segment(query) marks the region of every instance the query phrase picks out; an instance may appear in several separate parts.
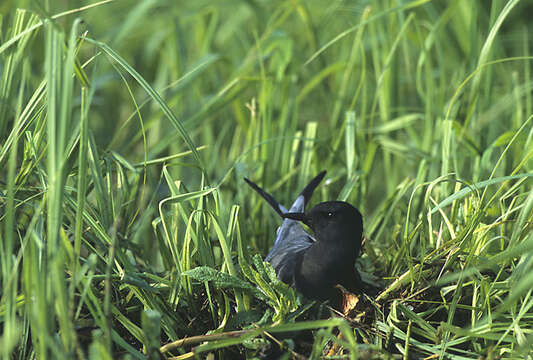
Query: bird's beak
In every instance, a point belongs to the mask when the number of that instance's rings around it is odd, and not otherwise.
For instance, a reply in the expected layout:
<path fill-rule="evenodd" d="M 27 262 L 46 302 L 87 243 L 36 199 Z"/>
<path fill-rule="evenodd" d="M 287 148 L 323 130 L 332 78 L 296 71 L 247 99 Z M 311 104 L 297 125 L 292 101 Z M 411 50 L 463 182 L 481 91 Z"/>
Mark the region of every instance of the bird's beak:
<path fill-rule="evenodd" d="M 300 221 L 307 225 L 307 226 L 311 227 L 311 225 L 310 218 L 304 213 L 285 213 L 281 215 L 283 216 L 281 217 L 285 218 Z"/>

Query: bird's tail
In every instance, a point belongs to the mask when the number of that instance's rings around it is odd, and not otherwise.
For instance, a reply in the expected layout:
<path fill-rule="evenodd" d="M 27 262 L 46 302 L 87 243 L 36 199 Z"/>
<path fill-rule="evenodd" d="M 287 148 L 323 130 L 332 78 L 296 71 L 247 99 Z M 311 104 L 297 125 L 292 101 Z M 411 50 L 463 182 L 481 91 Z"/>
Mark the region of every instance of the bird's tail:
<path fill-rule="evenodd" d="M 325 175 L 326 171 L 324 170 L 312 179 L 306 187 L 302 191 L 292 205 L 289 212 L 304 212 L 305 206 L 309 201 L 314 191 Z M 246 178 L 244 178 L 247 184 L 263 197 L 278 214 L 283 217 L 283 214 L 289 211 L 283 206 L 271 195 L 265 191 L 256 184 Z"/>

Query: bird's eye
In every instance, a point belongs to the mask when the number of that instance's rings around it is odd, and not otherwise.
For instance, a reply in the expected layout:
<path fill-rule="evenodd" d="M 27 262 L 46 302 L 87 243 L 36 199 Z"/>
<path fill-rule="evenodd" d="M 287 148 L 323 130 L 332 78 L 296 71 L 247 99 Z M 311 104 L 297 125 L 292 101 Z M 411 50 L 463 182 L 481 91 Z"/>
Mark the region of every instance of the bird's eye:
<path fill-rule="evenodd" d="M 329 218 L 333 217 L 334 214 L 332 212 L 328 212 L 327 215 L 327 217 L 331 217 Z"/>

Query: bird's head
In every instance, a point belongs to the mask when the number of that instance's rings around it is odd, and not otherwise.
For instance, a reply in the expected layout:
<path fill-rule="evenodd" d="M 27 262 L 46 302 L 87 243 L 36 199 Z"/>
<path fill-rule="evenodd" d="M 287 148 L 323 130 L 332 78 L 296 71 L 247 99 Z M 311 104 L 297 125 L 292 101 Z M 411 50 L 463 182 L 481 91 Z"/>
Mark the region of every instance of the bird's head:
<path fill-rule="evenodd" d="M 363 223 L 361 213 L 349 203 L 341 201 L 331 201 L 319 203 L 306 213 L 285 213 L 282 217 L 300 221 L 312 229 L 318 241 L 339 242 L 351 243 L 356 245 L 359 250 L 363 229 Z"/>

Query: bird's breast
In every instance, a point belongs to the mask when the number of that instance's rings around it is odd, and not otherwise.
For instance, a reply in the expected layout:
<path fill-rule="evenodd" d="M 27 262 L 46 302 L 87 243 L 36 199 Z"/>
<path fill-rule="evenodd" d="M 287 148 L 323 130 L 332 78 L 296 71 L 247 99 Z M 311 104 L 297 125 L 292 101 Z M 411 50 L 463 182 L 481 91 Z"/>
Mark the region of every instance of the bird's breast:
<path fill-rule="evenodd" d="M 300 265 L 296 272 L 295 281 L 297 289 L 301 291 L 306 297 L 311 298 L 324 300 L 329 298 L 333 289 L 336 284 L 342 283 L 347 273 L 354 273 L 355 250 L 349 251 L 345 249 L 341 249 L 317 242 L 310 247 L 304 254 Z"/>

